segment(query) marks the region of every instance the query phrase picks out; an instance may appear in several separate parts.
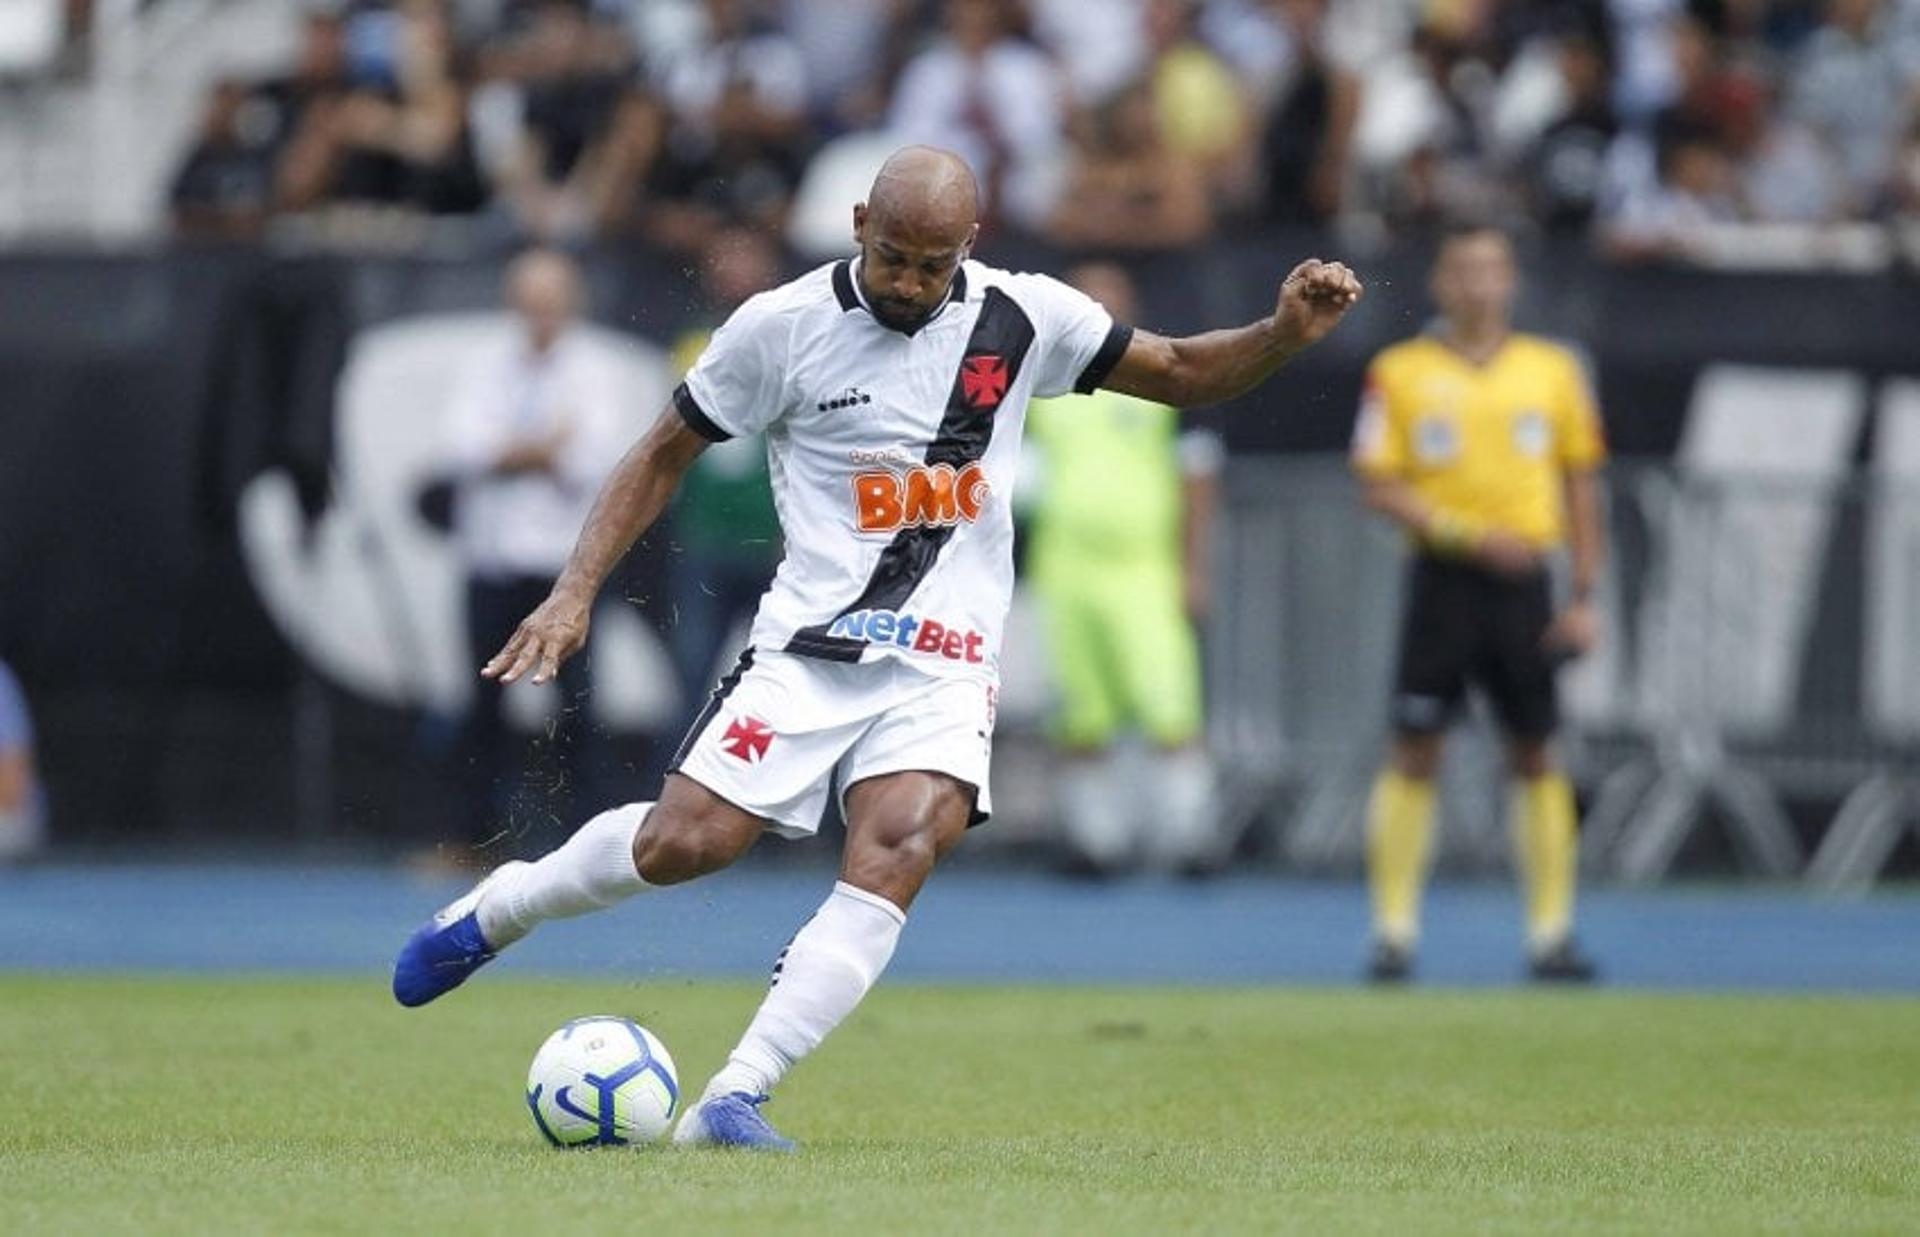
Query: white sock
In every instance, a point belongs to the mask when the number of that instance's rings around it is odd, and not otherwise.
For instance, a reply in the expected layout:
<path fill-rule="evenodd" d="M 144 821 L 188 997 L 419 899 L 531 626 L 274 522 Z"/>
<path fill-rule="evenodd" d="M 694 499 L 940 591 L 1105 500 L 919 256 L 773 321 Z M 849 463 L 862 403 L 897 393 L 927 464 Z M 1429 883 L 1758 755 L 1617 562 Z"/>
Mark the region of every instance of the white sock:
<path fill-rule="evenodd" d="M 1214 771 L 1206 750 L 1194 746 L 1168 751 L 1156 751 L 1147 758 L 1146 779 L 1152 818 L 1144 834 L 1151 864 L 1165 868 L 1211 859 L 1219 840 Z"/>
<path fill-rule="evenodd" d="M 740 1091 L 756 1095 L 769 1093 L 793 1064 L 809 1053 L 854 1009 L 891 960 L 906 914 L 885 898 L 842 882 L 836 882 L 833 892 L 797 934 L 775 964 L 772 987 L 726 1065 L 707 1086 L 705 1097 Z"/>
<path fill-rule="evenodd" d="M 1059 803 L 1062 824 L 1068 843 L 1083 857 L 1102 867 L 1115 867 L 1129 859 L 1133 841 L 1133 813 L 1121 778 L 1122 764 L 1112 752 L 1066 759 L 1059 780 Z"/>
<path fill-rule="evenodd" d="M 644 802 L 625 805 L 599 814 L 580 827 L 566 843 L 533 863 L 507 865 L 490 878 L 475 909 L 481 934 L 496 949 L 517 941 L 543 920 L 576 916 L 601 909 L 651 887 L 638 874 L 633 857 L 633 839 L 654 804 Z"/>

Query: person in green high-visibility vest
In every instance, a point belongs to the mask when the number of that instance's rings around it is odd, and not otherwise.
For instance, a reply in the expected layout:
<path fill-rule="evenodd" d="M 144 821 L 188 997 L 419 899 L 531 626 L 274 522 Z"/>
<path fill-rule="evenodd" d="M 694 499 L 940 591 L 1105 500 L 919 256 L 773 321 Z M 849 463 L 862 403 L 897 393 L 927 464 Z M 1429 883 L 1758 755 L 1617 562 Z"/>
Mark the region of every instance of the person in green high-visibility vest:
<path fill-rule="evenodd" d="M 1058 804 L 1070 871 L 1097 877 L 1137 866 L 1197 873 L 1210 870 L 1220 861 L 1212 765 L 1205 751 L 1200 661 L 1195 625 L 1209 603 L 1208 545 L 1221 452 L 1217 437 L 1182 428 L 1178 409 L 1104 388 L 1088 394 L 1032 401 L 1027 440 L 1037 465 L 1029 508 L 1028 578 L 1041 608 L 1057 696 L 1054 736 L 1062 762 Z M 1129 276 L 1117 264 L 1089 263 L 1070 271 L 1069 281 L 1098 301 L 1119 321 L 1135 321 L 1135 293 Z M 1145 760 L 1129 762 L 1117 741 L 1131 730 L 1146 746 Z"/>

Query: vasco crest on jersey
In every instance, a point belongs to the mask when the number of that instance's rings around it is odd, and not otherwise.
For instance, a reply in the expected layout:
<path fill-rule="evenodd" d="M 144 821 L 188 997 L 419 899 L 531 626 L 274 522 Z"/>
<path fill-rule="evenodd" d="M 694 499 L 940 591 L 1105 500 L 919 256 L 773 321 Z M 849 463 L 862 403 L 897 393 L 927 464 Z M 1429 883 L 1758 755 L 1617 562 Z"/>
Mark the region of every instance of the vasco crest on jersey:
<path fill-rule="evenodd" d="M 1010 380 L 1006 360 L 997 354 L 973 354 L 963 360 L 959 375 L 962 397 L 968 407 L 980 411 L 990 411 L 998 407 L 1006 392 Z"/>

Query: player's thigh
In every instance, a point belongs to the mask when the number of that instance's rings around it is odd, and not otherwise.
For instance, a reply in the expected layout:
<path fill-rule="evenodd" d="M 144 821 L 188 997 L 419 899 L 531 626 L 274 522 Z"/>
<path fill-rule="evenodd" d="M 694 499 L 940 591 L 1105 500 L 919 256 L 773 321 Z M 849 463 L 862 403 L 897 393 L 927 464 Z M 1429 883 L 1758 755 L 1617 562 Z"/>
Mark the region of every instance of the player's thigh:
<path fill-rule="evenodd" d="M 1409 567 L 1402 607 L 1402 620 L 1391 704 L 1391 721 L 1398 734 L 1413 736 L 1442 732 L 1460 708 L 1477 648 L 1481 601 L 1474 572 L 1465 566 L 1419 555 Z"/>
<path fill-rule="evenodd" d="M 906 910 L 938 859 L 960 841 L 974 814 L 977 788 L 948 773 L 926 770 L 903 770 L 864 778 L 849 786 L 844 797 L 847 834 L 840 875 L 843 881 L 886 898 Z"/>
<path fill-rule="evenodd" d="M 1121 688 L 1111 655 L 1110 621 L 1097 573 L 1079 569 L 1047 572 L 1035 585 L 1057 699 L 1052 726 L 1056 741 L 1070 747 L 1094 748 L 1108 743 L 1122 723 L 1123 705 Z"/>
<path fill-rule="evenodd" d="M 1558 726 L 1557 660 L 1543 640 L 1552 619 L 1550 585 L 1544 574 L 1524 581 L 1500 582 L 1489 602 L 1485 635 L 1475 673 L 1509 739 L 1521 745 L 1543 744 Z"/>
<path fill-rule="evenodd" d="M 1125 699 L 1125 711 L 1151 741 L 1163 746 L 1183 745 L 1197 738 L 1203 725 L 1201 667 L 1197 637 L 1185 613 L 1181 579 L 1177 565 L 1167 564 L 1128 573 L 1108 601 L 1107 627 L 1115 652 L 1114 660 Z"/>
<path fill-rule="evenodd" d="M 669 766 L 727 802 L 764 819 L 783 837 L 802 837 L 816 834 L 828 801 L 828 784 L 833 769 L 888 701 L 884 682 L 871 667 L 835 665 L 777 653 L 762 655 L 749 648 L 707 700 Z"/>

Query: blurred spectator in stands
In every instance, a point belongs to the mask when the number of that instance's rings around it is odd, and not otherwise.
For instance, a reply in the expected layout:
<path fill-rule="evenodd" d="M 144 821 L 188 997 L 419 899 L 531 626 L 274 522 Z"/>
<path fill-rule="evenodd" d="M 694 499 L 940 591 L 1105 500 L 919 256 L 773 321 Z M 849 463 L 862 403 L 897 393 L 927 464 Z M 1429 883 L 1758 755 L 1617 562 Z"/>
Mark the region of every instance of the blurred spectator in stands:
<path fill-rule="evenodd" d="M 941 146 L 958 152 L 976 172 L 981 185 L 984 215 L 1031 231 L 1044 227 L 1058 199 L 1065 152 L 1062 86 L 1053 65 L 1037 47 L 1017 35 L 1007 0 L 946 0 L 944 7 L 945 36 L 908 63 L 895 92 L 890 124 L 900 140 Z"/>
<path fill-rule="evenodd" d="M 1629 193 L 1610 209 L 1602 223 L 1602 246 L 1613 257 L 1624 260 L 1686 257 L 1692 250 L 1699 228 L 1738 221 L 1741 217 L 1733 165 L 1724 149 L 1701 129 L 1676 122 L 1658 137 L 1656 181 Z"/>
<path fill-rule="evenodd" d="M 1101 0 L 1098 21 L 1090 21 L 1087 0 L 1024 0 L 1033 39 L 1056 61 L 1063 76 L 1065 91 L 1076 109 L 1098 106 L 1135 81 L 1148 69 L 1144 15 L 1149 0 Z"/>
<path fill-rule="evenodd" d="M 1826 0 L 1821 27 L 1808 40 L 1792 68 L 1788 91 L 1788 114 L 1809 126 L 1817 138 L 1837 152 L 1853 213 L 1865 215 L 1882 203 L 1894 156 L 1920 73 L 1912 48 L 1896 37 L 1898 27 L 1894 14 L 1884 12 L 1880 0 Z"/>
<path fill-rule="evenodd" d="M 883 119 L 892 84 L 906 58 L 915 5 L 911 0 L 780 0 L 781 23 L 799 57 L 806 86 L 807 108 L 815 129 L 824 136 L 873 127 Z"/>
<path fill-rule="evenodd" d="M 1901 147 L 1896 157 L 1892 179 L 1891 200 L 1896 216 L 1910 226 L 1920 225 L 1920 103 L 1917 103 L 1910 117 Z"/>
<path fill-rule="evenodd" d="M 1362 83 L 1355 66 L 1341 58 L 1328 26 L 1328 0 L 1275 0 L 1289 38 L 1290 60 L 1265 113 L 1259 156 L 1264 182 L 1264 204 L 1260 213 L 1269 220 L 1296 223 L 1322 222 L 1339 213 L 1347 192 L 1352 141 L 1362 99 Z"/>
<path fill-rule="evenodd" d="M 591 196 L 579 176 L 588 147 L 609 132 L 635 59 L 622 29 L 592 21 L 577 0 L 545 0 L 530 11 L 525 29 L 489 57 L 489 71 L 518 82 L 520 118 L 516 147 L 503 172 L 500 185 L 524 233 L 547 241 L 580 239 L 593 229 Z"/>
<path fill-rule="evenodd" d="M 1145 80 L 1095 110 L 1087 123 L 1088 135 L 1075 152 L 1061 197 L 1047 231 L 1054 241 L 1070 248 L 1116 250 L 1158 250 L 1193 245 L 1207 237 L 1213 217 L 1201 163 L 1187 152 L 1171 149 L 1162 137 L 1153 86 Z"/>
<path fill-rule="evenodd" d="M 1147 0 L 1143 15 L 1144 39 L 1147 49 L 1152 97 L 1158 130 L 1167 151 L 1201 173 L 1212 197 L 1236 201 L 1248 195 L 1253 171 L 1249 139 L 1252 123 L 1246 90 L 1227 63 L 1201 40 L 1196 32 L 1197 0 Z"/>
<path fill-rule="evenodd" d="M 349 87 L 346 23 L 340 14 L 324 10 L 309 11 L 302 24 L 299 47 L 292 70 L 283 76 L 267 79 L 254 87 L 251 102 L 265 117 L 260 121 L 277 158 L 299 130 L 310 107 L 339 98 Z"/>
<path fill-rule="evenodd" d="M 807 86 L 803 62 L 793 43 L 774 27 L 757 19 L 745 0 L 704 0 L 704 35 L 695 45 L 650 68 L 670 112 L 667 146 L 652 178 L 653 200 L 646 231 L 661 243 L 696 252 L 731 219 L 775 230 L 781 229 L 793 191 L 805 167 L 812 139 L 806 125 Z"/>
<path fill-rule="evenodd" d="M 1723 119 L 1724 145 L 1735 162 L 1737 193 L 1746 219 L 1764 223 L 1824 224 L 1845 219 L 1850 198 L 1838 153 L 1821 142 L 1807 125 L 1776 110 L 1776 90 L 1770 82 L 1755 77 Z"/>
<path fill-rule="evenodd" d="M 1031 403 L 1027 439 L 1036 462 L 1028 577 L 1042 610 L 1059 706 L 1053 732 L 1062 761 L 1056 790 L 1072 872 L 1100 877 L 1137 864 L 1203 874 L 1220 860 L 1213 769 L 1204 745 L 1201 670 L 1195 626 L 1212 600 L 1209 549 L 1222 451 L 1216 438 L 1182 430 L 1176 408 L 1103 389 Z M 1124 322 L 1138 320 L 1134 286 L 1124 270 L 1109 263 L 1089 263 L 1070 271 L 1069 280 Z M 1150 750 L 1136 760 L 1118 742 L 1131 731 L 1140 734 Z"/>
<path fill-rule="evenodd" d="M 251 102 L 249 86 L 236 78 L 217 81 L 208 98 L 198 138 L 173 179 L 169 193 L 169 203 L 175 235 L 187 240 L 229 242 L 249 241 L 258 239 L 273 203 L 273 174 L 270 117 Z"/>
<path fill-rule="evenodd" d="M 1655 115 L 1654 128 L 1682 126 L 1698 129 L 1715 142 L 1725 145 L 1755 92 L 1756 70 L 1731 55 L 1731 48 L 1705 20 L 1690 14 L 1675 18 L 1669 28 L 1672 59 L 1675 69 L 1675 90 L 1673 100 Z"/>
<path fill-rule="evenodd" d="M 44 800 L 35 765 L 33 727 L 23 691 L 7 665 L 0 661 L 0 863 L 24 859 L 44 845 Z"/>
<path fill-rule="evenodd" d="M 521 226 L 534 235 L 557 239 L 586 230 L 597 236 L 617 238 L 644 235 L 651 220 L 650 210 L 667 157 L 670 118 L 663 102 L 643 85 L 631 84 L 621 93 L 600 131 L 574 165 L 565 183 L 540 195 L 536 209 L 520 209 Z"/>
<path fill-rule="evenodd" d="M 1614 35 L 1616 66 L 1614 100 L 1617 112 L 1626 126 L 1649 125 L 1656 114 L 1672 103 L 1679 91 L 1677 64 L 1672 36 L 1673 22 L 1686 13 L 1690 0 L 1608 0 Z"/>
<path fill-rule="evenodd" d="M 348 31 L 348 93 L 310 101 L 278 170 L 278 195 L 285 210 L 304 210 L 343 204 L 391 207 L 432 214 L 471 213 L 485 206 L 488 195 L 475 158 L 466 117 L 466 87 L 460 78 L 449 18 L 439 0 L 409 0 L 395 9 L 366 10 L 353 16 Z"/>
<path fill-rule="evenodd" d="M 1486 126 L 1495 85 L 1488 49 L 1477 41 L 1485 32 L 1458 17 L 1425 21 L 1414 31 L 1409 49 L 1369 72 L 1365 112 L 1356 141 L 1366 162 L 1366 199 L 1393 232 L 1402 235 L 1437 231 L 1454 217 L 1502 217 L 1511 207 L 1512 189 L 1498 174 Z"/>
<path fill-rule="evenodd" d="M 616 379 L 573 329 L 582 294 L 579 272 L 571 258 L 547 249 L 521 255 L 508 269 L 504 291 L 519 327 L 497 350 L 474 358 L 461 376 L 445 425 L 446 451 L 455 476 L 455 538 L 467 576 L 466 603 L 469 647 L 474 667 L 505 643 L 523 617 L 542 602 L 566 560 L 602 481 L 626 446 Z M 547 754 L 557 766 L 536 803 L 526 803 L 515 787 L 526 749 L 509 741 L 502 716 L 502 686 L 474 675 L 474 698 L 464 731 L 462 783 L 473 788 L 465 823 L 473 847 L 522 833 L 537 822 L 574 820 L 576 800 L 589 801 L 580 781 L 591 768 L 589 711 L 590 659 L 582 655 L 563 667 L 558 680 L 561 698 Z M 536 851 L 552 839 L 532 839 L 526 844 Z"/>
<path fill-rule="evenodd" d="M 669 577 L 672 624 L 668 637 L 680 681 L 683 709 L 689 718 L 714 685 L 716 661 L 738 654 L 738 645 L 728 647 L 742 621 L 750 619 L 780 560 L 783 544 L 773 501 L 765 441 L 759 434 L 730 439 L 706 448 L 686 474 L 671 509 L 672 540 L 677 549 Z M 701 254 L 698 269 L 699 306 L 695 318 L 673 343 L 672 360 L 678 375 L 692 368 L 714 331 L 742 301 L 780 281 L 781 256 L 767 231 L 732 225 L 714 234 Z"/>
<path fill-rule="evenodd" d="M 1526 205 L 1543 229 L 1556 233 L 1582 232 L 1587 228 L 1600 206 L 1609 151 L 1619 132 L 1612 100 L 1610 65 L 1606 46 L 1599 34 L 1576 23 L 1564 27 L 1551 42 L 1560 95 L 1551 120 L 1529 141 L 1521 165 Z"/>

